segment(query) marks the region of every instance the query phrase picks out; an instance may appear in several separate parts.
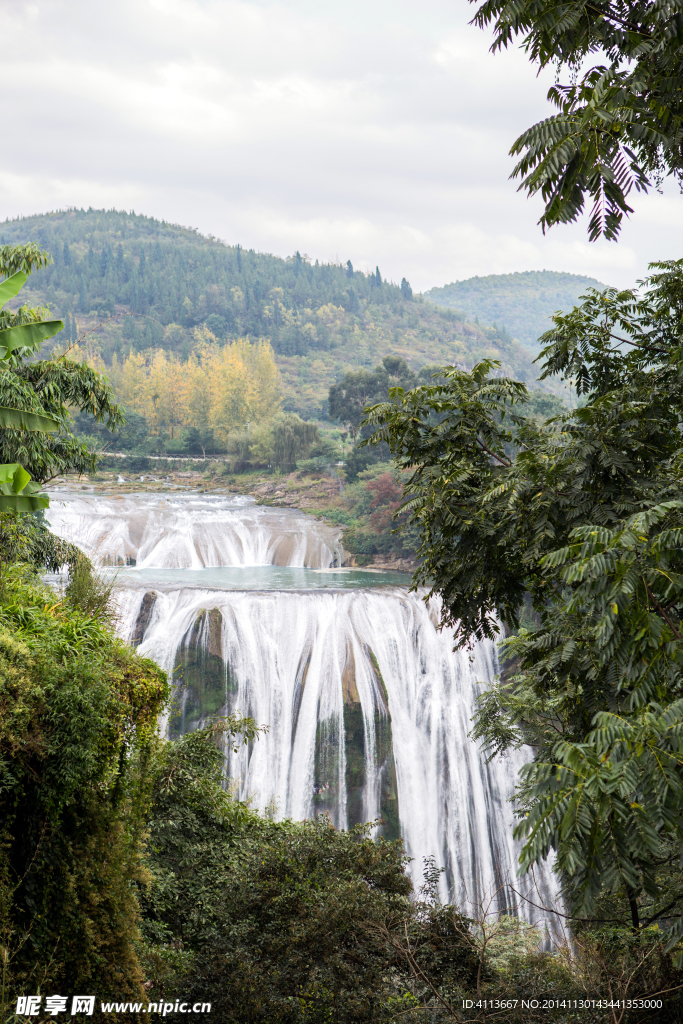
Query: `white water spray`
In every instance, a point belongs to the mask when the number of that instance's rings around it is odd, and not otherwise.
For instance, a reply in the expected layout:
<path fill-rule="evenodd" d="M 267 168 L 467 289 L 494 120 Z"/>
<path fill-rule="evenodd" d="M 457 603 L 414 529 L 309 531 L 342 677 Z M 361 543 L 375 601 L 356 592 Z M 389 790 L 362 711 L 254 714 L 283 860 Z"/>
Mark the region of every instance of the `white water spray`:
<path fill-rule="evenodd" d="M 106 551 L 111 559 L 134 551 L 138 566 L 146 567 L 145 584 L 128 579 L 120 595 L 121 633 L 175 677 L 178 706 L 164 726 L 172 736 L 198 727 L 214 713 L 238 710 L 269 726 L 269 733 L 229 758 L 229 770 L 240 797 L 281 818 L 305 819 L 325 810 L 339 828 L 383 817 L 385 835 L 403 837 L 415 884 L 420 885 L 424 858 L 432 856 L 443 868 L 441 897 L 463 904 L 499 892 L 493 906 L 535 922 L 547 916 L 510 892 L 506 882 L 528 893 L 532 902 L 553 906 L 558 883 L 547 865 L 537 869 L 534 879 L 516 880 L 520 845 L 511 838 L 515 822 L 511 798 L 521 765 L 531 759 L 531 750 L 520 750 L 487 764 L 478 746 L 468 737 L 476 696 L 492 682 L 498 668 L 494 644 L 479 643 L 470 651 L 452 651 L 452 631 L 437 631 L 438 606 L 401 587 L 368 587 L 352 590 L 212 590 L 182 585 L 182 567 L 211 564 L 262 564 L 270 557 L 271 563 L 328 565 L 342 555 L 336 532 L 307 517 L 226 500 L 143 496 L 114 499 L 80 498 L 52 504 L 49 516 L 60 532 L 88 550 Z M 178 582 L 149 583 L 148 572 L 153 567 L 179 567 Z"/>
<path fill-rule="evenodd" d="M 323 568 L 342 563 L 344 556 L 339 530 L 296 511 L 258 507 L 251 498 L 239 496 L 159 495 L 145 493 L 116 497 L 52 495 L 48 515 L 51 528 L 57 535 L 76 544 L 98 562 L 111 565 L 134 564 L 141 568 L 156 567 L 200 569 L 209 566 L 247 566 L 270 565 Z"/>
<path fill-rule="evenodd" d="M 156 593 L 139 650 L 172 673 L 193 643 L 221 658 L 226 672 L 225 708 L 252 715 L 258 723 L 268 723 L 270 730 L 249 748 L 229 756 L 230 772 L 241 798 L 282 818 L 305 819 L 325 809 L 338 827 L 394 815 L 412 862 L 413 881 L 420 883 L 423 858 L 430 856 L 447 869 L 442 878 L 442 896 L 462 902 L 516 880 L 519 845 L 512 838 L 514 819 L 510 798 L 520 766 L 530 758 L 530 751 L 518 751 L 487 765 L 477 745 L 468 738 L 475 698 L 498 671 L 493 643 L 478 643 L 472 654 L 452 651 L 452 633 L 435 629 L 436 609 L 401 587 L 341 592 L 218 592 L 184 589 Z M 533 902 L 553 900 L 557 886 L 549 869 L 537 871 Z M 138 591 L 138 601 L 128 603 L 126 628 L 130 637 L 134 631 L 144 591 Z M 509 893 L 502 888 L 495 904 L 513 910 Z M 518 909 L 530 921 L 539 916 L 528 903 Z M 211 630 L 206 611 L 217 609 Z M 182 702 L 192 687 L 179 690 Z"/>

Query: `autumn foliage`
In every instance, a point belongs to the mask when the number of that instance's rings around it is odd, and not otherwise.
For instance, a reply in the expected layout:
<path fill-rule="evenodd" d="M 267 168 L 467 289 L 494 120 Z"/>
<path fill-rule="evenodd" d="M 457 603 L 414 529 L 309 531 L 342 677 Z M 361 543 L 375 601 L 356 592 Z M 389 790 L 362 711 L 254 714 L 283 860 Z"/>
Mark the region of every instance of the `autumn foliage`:
<path fill-rule="evenodd" d="M 221 346 L 205 327 L 195 330 L 196 346 L 186 361 L 162 349 L 154 349 L 141 353 L 132 351 L 120 362 L 114 354 L 111 367 L 105 370 L 118 398 L 127 410 L 144 415 L 153 433 L 169 432 L 171 436 L 180 428 L 213 428 L 218 438 L 224 441 L 232 428 L 270 420 L 281 406 L 279 375 L 270 344 L 240 339 Z M 93 355 L 83 351 L 82 356 L 92 363 Z"/>

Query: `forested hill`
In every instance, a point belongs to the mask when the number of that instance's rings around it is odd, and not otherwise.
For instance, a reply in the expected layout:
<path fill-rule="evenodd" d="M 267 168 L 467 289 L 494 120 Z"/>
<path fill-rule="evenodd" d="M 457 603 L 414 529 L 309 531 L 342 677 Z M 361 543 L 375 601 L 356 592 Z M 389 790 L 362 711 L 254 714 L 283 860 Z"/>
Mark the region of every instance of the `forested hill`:
<path fill-rule="evenodd" d="M 324 415 L 328 387 L 350 367 L 374 366 L 387 354 L 403 356 L 415 370 L 427 364 L 456 363 L 468 367 L 484 356 L 501 359 L 503 371 L 531 381 L 536 376 L 526 350 L 501 329 L 478 327 L 456 310 L 441 309 L 412 294 L 408 281 L 398 286 L 383 280 L 379 270 L 370 275 L 355 270 L 350 263 L 314 263 L 299 253 L 285 259 L 229 245 L 197 231 L 131 213 L 91 210 L 68 210 L 0 223 L 0 245 L 35 240 L 54 256 L 54 264 L 32 276 L 21 296 L 34 304 L 49 304 L 53 313 L 66 319 L 66 331 L 52 343 L 55 349 L 85 333 L 110 314 L 132 312 L 139 315 L 110 322 L 90 337 L 107 365 L 113 355 L 161 347 L 184 358 L 194 345 L 194 330 L 203 323 L 220 341 L 240 337 L 269 338 L 284 380 L 285 407 L 310 417 Z"/>
<path fill-rule="evenodd" d="M 536 354 L 539 350 L 537 338 L 551 327 L 549 317 L 557 311 L 571 309 L 588 287 L 602 289 L 606 286 L 593 278 L 549 271 L 529 271 L 516 273 L 473 278 L 430 289 L 425 295 L 428 300 L 442 307 L 457 309 L 488 324 L 495 324 L 506 329 Z"/>

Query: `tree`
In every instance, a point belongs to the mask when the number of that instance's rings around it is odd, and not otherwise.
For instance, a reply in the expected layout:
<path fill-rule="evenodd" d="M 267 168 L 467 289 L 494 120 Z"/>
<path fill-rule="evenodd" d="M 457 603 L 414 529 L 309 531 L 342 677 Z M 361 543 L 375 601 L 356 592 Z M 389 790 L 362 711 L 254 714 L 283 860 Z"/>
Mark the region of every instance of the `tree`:
<path fill-rule="evenodd" d="M 442 597 L 442 624 L 453 625 L 459 645 L 499 633 L 500 623 L 520 633 L 506 642 L 520 669 L 511 686 L 491 688 L 483 697 L 474 735 L 485 739 L 492 755 L 528 741 L 535 745 L 535 760 L 524 769 L 518 795 L 524 814 L 516 833 L 524 841 L 521 862 L 526 869 L 554 849 L 577 915 L 592 915 L 601 893 L 623 898 L 633 926 L 672 917 L 671 943 L 683 935 L 682 888 L 664 898 L 663 874 L 671 870 L 683 837 L 683 584 L 681 475 L 683 471 L 683 261 L 654 264 L 644 292 L 593 291 L 571 313 L 554 316 L 554 328 L 543 337 L 544 378 L 554 373 L 573 380 L 587 404 L 544 424 L 524 415 L 528 394 L 524 384 L 494 375 L 495 364 L 485 360 L 468 373 L 451 367 L 436 385 L 391 392 L 391 402 L 373 407 L 367 421 L 380 427 L 370 443 L 386 440 L 400 466 L 410 473 L 402 506 L 422 534 L 421 565 L 414 580 Z M 533 606 L 539 628 L 518 630 L 525 600 Z"/>
<path fill-rule="evenodd" d="M 94 471 L 98 456 L 71 433 L 71 409 L 87 412 L 98 421 L 106 421 L 108 427 L 116 427 L 124 421 L 121 411 L 113 402 L 113 393 L 107 381 L 88 366 L 64 359 L 29 362 L 41 343 L 63 329 L 63 320 L 45 320 L 46 309 L 30 309 L 24 306 L 15 315 L 5 310 L 0 313 L 0 344 L 4 343 L 5 356 L 0 355 L 7 367 L 0 371 L 0 404 L 8 408 L 0 426 L 0 459 L 13 467 L 10 485 L 10 468 L 5 467 L 2 487 L 18 487 L 22 492 L 19 498 L 11 498 L 12 506 L 24 511 L 47 507 L 47 497 L 35 495 L 39 488 L 29 483 L 30 477 L 43 484 L 57 474 L 73 471 L 80 473 Z M 32 270 L 50 261 L 49 255 L 30 244 L 16 247 L 0 246 L 0 271 L 8 276 L 0 285 L 0 299 L 3 303 L 16 296 Z"/>
<path fill-rule="evenodd" d="M 32 353 L 42 341 L 52 336 L 64 327 L 62 321 L 45 321 L 42 317 L 43 310 L 34 310 L 22 306 L 16 314 L 0 309 L 0 362 L 15 364 L 23 354 Z M 0 394 L 4 400 L 0 408 L 0 428 L 3 436 L 23 436 L 25 432 L 44 433 L 54 429 L 59 425 L 41 409 L 31 408 L 32 396 L 5 395 L 3 385 L 10 371 L 1 371 Z M 47 507 L 48 499 L 31 480 L 31 474 L 10 456 L 9 464 L 0 465 L 0 511 L 34 511 Z M 49 257 L 31 244 L 17 249 L 5 246 L 0 247 L 0 272 L 6 277 L 0 284 L 0 308 L 18 294 L 28 278 L 28 274 L 35 265 L 44 265 Z"/>
<path fill-rule="evenodd" d="M 555 83 L 547 96 L 560 112 L 527 129 L 515 142 L 510 153 L 520 158 L 512 174 L 522 178 L 520 187 L 532 195 L 540 192 L 546 204 L 540 223 L 544 230 L 554 224 L 576 221 L 588 196 L 593 203 L 588 230 L 590 239 L 618 237 L 624 214 L 633 212 L 627 201 L 631 188 L 645 192 L 671 174 L 680 185 L 683 181 L 683 2 L 679 0 L 664 4 L 634 0 L 612 3 L 607 0 L 576 0 L 560 6 L 547 0 L 486 0 L 478 9 L 473 20 L 480 27 L 494 24 L 494 52 L 521 36 L 529 58 L 541 68 L 554 64 L 557 77 L 564 68 L 570 72 L 569 84 Z"/>
<path fill-rule="evenodd" d="M 372 371 L 363 369 L 347 371 L 341 381 L 329 388 L 329 409 L 331 417 L 342 422 L 354 434 L 359 430 L 365 407 L 383 399 L 387 394 L 389 387 L 400 382 L 404 386 L 412 386 L 416 380 L 406 361 L 400 357 L 386 356 L 381 363 Z"/>

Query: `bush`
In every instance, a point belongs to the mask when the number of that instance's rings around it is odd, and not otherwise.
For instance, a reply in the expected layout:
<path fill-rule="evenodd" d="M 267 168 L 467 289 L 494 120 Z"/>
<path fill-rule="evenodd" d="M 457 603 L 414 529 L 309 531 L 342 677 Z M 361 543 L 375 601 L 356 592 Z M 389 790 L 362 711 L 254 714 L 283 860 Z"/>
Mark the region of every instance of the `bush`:
<path fill-rule="evenodd" d="M 145 755 L 167 696 L 166 678 L 157 666 L 137 656 L 113 635 L 101 616 L 97 619 L 76 607 L 85 592 L 80 583 L 64 601 L 42 585 L 28 568 L 15 565 L 3 568 L 0 619 L 0 942 L 7 952 L 4 998 L 35 991 L 80 991 L 141 997 L 143 979 L 135 951 L 138 906 L 131 883 L 144 879 L 142 813 L 146 788 Z"/>
<path fill-rule="evenodd" d="M 253 464 L 262 465 L 271 465 L 275 468 L 288 472 L 295 469 L 299 460 L 308 458 L 314 445 L 321 442 L 318 427 L 314 424 L 303 420 L 294 413 L 278 414 L 270 423 L 259 425 L 252 433 L 249 448 L 249 454 Z"/>

